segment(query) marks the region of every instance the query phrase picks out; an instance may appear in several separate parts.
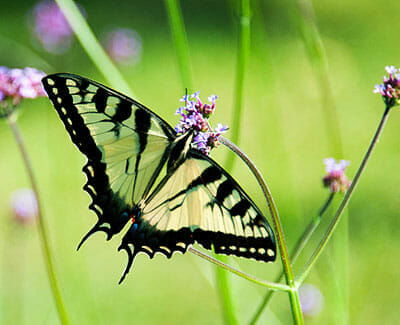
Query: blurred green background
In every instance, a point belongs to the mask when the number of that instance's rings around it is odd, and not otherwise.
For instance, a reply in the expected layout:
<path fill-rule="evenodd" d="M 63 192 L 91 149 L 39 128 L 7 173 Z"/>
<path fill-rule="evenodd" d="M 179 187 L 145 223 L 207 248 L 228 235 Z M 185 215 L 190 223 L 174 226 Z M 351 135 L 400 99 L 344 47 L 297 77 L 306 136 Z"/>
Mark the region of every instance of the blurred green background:
<path fill-rule="evenodd" d="M 23 101 L 19 122 L 27 142 L 38 179 L 62 290 L 73 324 L 221 324 L 222 316 L 211 265 L 190 254 L 177 254 L 171 260 L 158 256 L 153 260 L 139 255 L 126 282 L 118 287 L 117 282 L 126 262 L 126 255 L 116 252 L 119 238 L 106 243 L 102 234 L 95 235 L 78 253 L 75 249 L 83 234 L 94 224 L 97 217 L 87 209 L 90 198 L 81 188 L 86 180 L 81 170 L 85 159 L 72 144 L 49 101 L 43 98 Z M 243 124 L 240 146 L 253 159 L 268 180 L 281 214 L 289 246 L 293 244 L 310 218 L 317 212 L 327 195 L 321 184 L 324 173 L 323 159 L 332 156 L 324 122 L 319 80 L 308 56 L 298 25 L 298 13 L 294 1 L 258 1 L 252 1 L 252 27 L 250 64 L 246 72 Z M 399 65 L 398 33 L 400 26 L 396 13 L 400 12 L 400 1 L 379 2 L 370 0 L 344 1 L 315 1 L 316 19 L 326 51 L 334 102 L 337 108 L 344 151 L 344 159 L 352 161 L 347 174 L 352 178 L 384 109 L 380 97 L 372 93 L 373 85 L 380 82 L 386 65 Z M 399 133 L 400 113 L 395 109 L 349 207 L 349 307 L 351 324 L 397 324 L 398 318 L 400 240 Z M 0 264 L 0 324 L 57 324 L 57 316 L 48 285 L 35 226 L 21 226 L 12 219 L 10 196 L 13 191 L 29 185 L 15 142 L 5 121 L 0 121 Z M 179 76 L 175 54 L 163 1 L 84 1 L 80 3 L 94 32 L 100 39 L 110 28 L 121 27 L 134 29 L 142 39 L 141 59 L 135 64 L 118 66 L 139 100 L 174 125 L 178 121 L 174 113 L 184 92 Z M 234 1 L 182 1 L 182 8 L 188 35 L 195 90 L 200 90 L 204 97 L 214 93 L 219 94 L 218 107 L 212 122 L 231 123 L 238 28 Z M 0 19 L 0 65 L 11 67 L 33 66 L 48 73 L 73 72 L 106 83 L 77 41 L 73 40 L 70 50 L 60 55 L 48 54 L 33 37 L 30 13 L 36 2 L 18 0 L 4 4 Z M 336 271 L 341 268 L 329 247 L 307 281 L 317 286 L 324 296 L 323 308 L 317 315 L 305 317 L 308 324 L 338 324 L 334 314 L 338 298 L 332 293 L 337 283 Z M 231 277 L 234 302 L 239 323 L 246 324 L 254 312 L 265 290 L 240 278 Z M 291 324 L 287 294 L 278 293 L 260 323 Z M 280 261 L 273 265 L 233 258 L 229 261 L 247 272 L 272 281 L 280 269 Z M 260 191 L 244 165 L 237 162 L 233 174 L 266 212 Z M 228 150 L 222 147 L 213 154 L 222 161 Z"/>

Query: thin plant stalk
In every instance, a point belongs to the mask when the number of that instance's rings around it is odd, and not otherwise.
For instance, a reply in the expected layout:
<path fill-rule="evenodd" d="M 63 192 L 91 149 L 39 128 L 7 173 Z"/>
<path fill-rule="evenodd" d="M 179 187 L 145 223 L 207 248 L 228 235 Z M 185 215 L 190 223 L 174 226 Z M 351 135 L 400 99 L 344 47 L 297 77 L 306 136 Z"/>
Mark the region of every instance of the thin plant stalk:
<path fill-rule="evenodd" d="M 304 248 L 319 225 L 321 221 L 324 214 L 332 202 L 334 197 L 334 193 L 332 192 L 324 203 L 318 214 L 310 221 L 305 230 L 294 246 L 293 252 L 290 254 L 293 265 L 297 260 Z M 272 297 L 274 292 L 269 290 L 264 297 L 251 320 L 249 324 L 256 324 L 264 309 L 268 304 Z M 284 273 L 282 271 L 274 282 L 276 283 L 280 283 L 284 277 Z"/>
<path fill-rule="evenodd" d="M 315 251 L 307 263 L 304 269 L 300 274 L 297 281 L 301 284 L 307 277 L 315 263 L 318 259 L 321 254 L 328 243 L 331 237 L 341 218 L 342 214 L 348 203 L 350 199 L 352 194 L 357 186 L 361 176 L 364 171 L 374 149 L 384 128 L 389 116 L 390 107 L 386 107 L 376 131 L 373 137 L 365 155 L 348 190 L 345 195 L 335 214 L 333 219 L 330 224 L 327 230 Z"/>
<path fill-rule="evenodd" d="M 130 96 L 134 96 L 133 92 L 105 51 L 96 38 L 75 2 L 71 0 L 55 0 L 69 23 L 81 45 L 89 57 L 106 80 L 114 87 Z"/>
<path fill-rule="evenodd" d="M 335 99 L 333 95 L 328 67 L 328 62 L 326 53 L 316 21 L 312 0 L 297 0 L 298 12 L 297 18 L 300 30 L 309 60 L 313 65 L 321 98 L 321 105 L 323 116 L 324 129 L 328 140 L 328 147 L 333 156 L 343 159 L 343 147 L 339 119 Z M 339 303 L 335 303 L 335 312 L 336 322 L 343 324 L 348 324 L 349 320 L 348 285 L 349 285 L 348 262 L 349 237 L 348 230 L 348 220 L 347 213 L 343 212 L 341 225 L 336 229 L 336 234 L 333 239 L 335 243 L 331 246 L 332 256 L 335 262 L 335 271 L 332 276 L 338 279 L 339 285 L 331 288 L 336 291 L 335 294 L 342 298 Z"/>
<path fill-rule="evenodd" d="M 179 2 L 179 0 L 165 0 L 165 3 L 170 25 L 172 37 L 175 48 L 177 59 L 182 85 L 186 88 L 192 89 L 193 85 L 192 74 L 187 37 L 184 25 L 184 23 Z"/>
<path fill-rule="evenodd" d="M 7 121 L 11 129 L 21 154 L 29 179 L 33 191 L 37 201 L 38 211 L 38 228 L 40 241 L 49 282 L 51 290 L 61 324 L 65 325 L 69 324 L 69 319 L 63 300 L 54 265 L 53 256 L 51 250 L 51 246 L 46 225 L 44 220 L 38 188 L 31 161 L 27 151 L 25 143 L 16 121 L 16 117 L 15 113 L 12 113 L 7 116 Z"/>
<path fill-rule="evenodd" d="M 231 126 L 232 133 L 231 138 L 233 143 L 239 143 L 241 128 L 243 104 L 243 100 L 245 75 L 250 55 L 251 10 L 250 0 L 241 0 L 241 4 L 239 22 L 239 32 L 236 68 L 236 73 L 234 89 L 234 97 L 233 120 Z M 234 165 L 235 157 L 233 154 L 229 154 L 226 161 L 225 166 L 228 171 L 232 170 Z"/>
<path fill-rule="evenodd" d="M 241 271 L 231 266 L 224 263 L 219 260 L 208 255 L 192 247 L 189 247 L 189 251 L 194 254 L 220 267 L 249 281 L 268 288 L 275 291 L 283 291 L 290 292 L 292 289 L 288 286 L 283 284 L 275 283 L 263 280 Z"/>
<path fill-rule="evenodd" d="M 298 287 L 295 281 L 294 275 L 288 252 L 283 230 L 278 211 L 270 190 L 261 173 L 255 165 L 245 153 L 241 151 L 239 147 L 238 147 L 229 140 L 221 136 L 220 135 L 219 141 L 226 146 L 241 158 L 249 168 L 257 180 L 261 188 L 266 199 L 274 226 L 275 232 L 284 272 L 287 285 L 292 289 L 289 293 L 289 297 L 291 305 L 292 314 L 296 324 L 303 324 L 304 322 L 298 292 Z"/>

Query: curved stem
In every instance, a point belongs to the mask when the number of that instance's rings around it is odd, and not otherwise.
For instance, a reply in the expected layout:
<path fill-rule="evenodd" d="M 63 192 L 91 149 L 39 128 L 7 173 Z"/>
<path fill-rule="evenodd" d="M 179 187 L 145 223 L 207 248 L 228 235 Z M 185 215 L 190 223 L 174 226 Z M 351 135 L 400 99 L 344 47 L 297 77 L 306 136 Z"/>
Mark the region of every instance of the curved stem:
<path fill-rule="evenodd" d="M 304 322 L 299 299 L 297 288 L 295 281 L 292 267 L 290 261 L 286 243 L 282 226 L 276 205 L 271 194 L 270 190 L 261 173 L 255 165 L 246 154 L 241 151 L 242 150 L 229 140 L 221 136 L 220 136 L 218 141 L 226 146 L 236 154 L 244 161 L 256 178 L 262 190 L 267 202 L 274 226 L 282 263 L 287 285 L 292 288 L 289 295 L 293 316 L 296 324 L 303 324 Z"/>
<path fill-rule="evenodd" d="M 33 191 L 37 201 L 38 209 L 38 227 L 40 240 L 44 259 L 48 276 L 50 286 L 57 309 L 59 318 L 62 324 L 69 324 L 68 317 L 64 304 L 57 278 L 50 246 L 47 229 L 44 221 L 40 199 L 36 180 L 33 172 L 33 168 L 21 133 L 16 122 L 16 118 L 14 114 L 10 114 L 7 118 L 8 123 L 13 133 L 22 157 L 31 185 Z"/>
<path fill-rule="evenodd" d="M 294 264 L 300 255 L 306 245 L 310 239 L 312 235 L 319 225 L 323 215 L 330 205 L 334 197 L 335 192 L 330 194 L 317 215 L 310 221 L 305 230 L 295 245 L 291 256 L 292 263 Z M 265 307 L 267 306 L 272 297 L 274 292 L 269 290 L 264 297 L 251 320 L 249 324 L 256 324 L 257 321 Z M 284 277 L 284 273 L 282 271 L 276 279 L 274 283 L 280 283 Z"/>
<path fill-rule="evenodd" d="M 386 107 L 379 124 L 377 129 L 373 137 L 365 155 L 358 169 L 350 187 L 346 193 L 331 222 L 324 236 L 313 254 L 306 265 L 303 271 L 298 278 L 298 282 L 301 283 L 305 280 L 315 263 L 323 251 L 332 235 L 340 220 L 343 211 L 346 207 L 349 201 L 354 190 L 358 184 L 360 178 L 377 143 L 380 135 L 382 132 L 389 116 L 390 107 Z"/>
<path fill-rule="evenodd" d="M 249 281 L 269 288 L 275 291 L 277 290 L 282 291 L 291 291 L 291 288 L 287 285 L 275 283 L 263 280 L 243 272 L 216 259 L 192 247 L 189 247 L 189 251 L 194 254 L 216 265 Z"/>

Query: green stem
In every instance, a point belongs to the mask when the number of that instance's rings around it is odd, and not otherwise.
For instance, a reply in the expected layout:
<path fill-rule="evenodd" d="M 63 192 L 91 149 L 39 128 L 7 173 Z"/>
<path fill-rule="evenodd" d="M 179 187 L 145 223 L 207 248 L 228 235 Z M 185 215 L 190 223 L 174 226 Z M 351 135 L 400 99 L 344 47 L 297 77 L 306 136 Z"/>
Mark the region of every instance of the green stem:
<path fill-rule="evenodd" d="M 246 68 L 247 68 L 250 54 L 251 11 L 250 0 L 241 0 L 241 4 L 239 26 L 238 48 L 237 52 L 236 73 L 234 89 L 234 95 L 233 120 L 231 124 L 231 128 L 232 132 L 231 137 L 233 143 L 239 143 L 241 127 L 243 104 L 244 85 Z M 235 155 L 229 153 L 226 163 L 224 164 L 225 168 L 229 171 L 233 169 L 235 159 Z"/>
<path fill-rule="evenodd" d="M 37 201 L 38 209 L 38 224 L 39 236 L 46 268 L 50 286 L 58 313 L 61 324 L 69 324 L 68 315 L 65 308 L 57 278 L 50 246 L 50 242 L 48 237 L 48 233 L 43 216 L 41 204 L 37 184 L 30 159 L 21 133 L 16 122 L 16 116 L 13 114 L 7 116 L 8 123 L 13 133 L 22 157 L 31 185 L 33 191 Z"/>
<path fill-rule="evenodd" d="M 276 237 L 279 249 L 284 272 L 287 285 L 292 289 L 289 294 L 293 317 L 296 324 L 303 324 L 304 322 L 298 294 L 298 287 L 295 281 L 292 267 L 290 261 L 286 243 L 282 226 L 277 208 L 270 190 L 261 173 L 255 165 L 245 153 L 240 150 L 241 149 L 229 140 L 221 136 L 220 135 L 219 141 L 226 146 L 236 154 L 244 161 L 256 178 L 261 188 L 266 199 L 273 223 L 276 234 Z"/>
<path fill-rule="evenodd" d="M 74 32 L 81 45 L 89 57 L 108 82 L 114 87 L 130 96 L 134 96 L 129 86 L 123 78 L 118 70 L 104 50 L 94 35 L 88 24 L 76 4 L 71 0 L 55 0 L 62 11 Z"/>
<path fill-rule="evenodd" d="M 321 98 L 321 106 L 323 115 L 324 128 L 328 142 L 328 147 L 333 156 L 343 159 L 343 147 L 338 113 L 330 81 L 327 56 L 316 21 L 312 0 L 297 0 L 298 10 L 299 14 L 297 16 L 300 31 L 305 45 L 309 60 L 312 64 L 316 78 L 317 85 Z M 349 244 L 348 223 L 348 218 L 346 213 L 344 213 L 340 224 L 333 239 L 334 243 L 330 248 L 332 253 L 331 257 L 336 265 L 335 270 L 336 271 L 326 276 L 332 280 L 330 281 L 332 293 L 341 299 L 337 300 L 333 308 L 336 322 L 345 325 L 349 323 L 348 284 L 349 286 L 348 255 Z M 336 281 L 336 285 L 332 284 Z"/>
<path fill-rule="evenodd" d="M 235 314 L 235 310 L 232 296 L 231 291 L 230 280 L 227 273 L 226 274 L 226 269 L 216 266 L 215 269 L 216 283 L 217 285 L 223 312 L 223 316 L 226 324 L 234 325 L 239 324 Z M 222 263 L 226 264 L 227 260 L 228 260 L 226 256 L 220 255 L 216 260 Z"/>
<path fill-rule="evenodd" d="M 330 205 L 334 197 L 335 192 L 330 194 L 317 215 L 312 219 L 301 236 L 296 243 L 294 247 L 293 251 L 291 255 L 292 263 L 294 264 L 300 255 L 306 245 L 317 228 L 321 221 L 323 215 L 326 211 Z M 256 323 L 265 307 L 267 306 L 272 297 L 274 292 L 269 290 L 264 297 L 251 320 L 249 324 L 256 324 Z M 275 283 L 280 283 L 284 277 L 284 273 L 282 271 L 279 276 L 276 278 Z"/>
<path fill-rule="evenodd" d="M 180 74 L 182 83 L 185 88 L 192 89 L 193 86 L 191 70 L 189 54 L 188 43 L 182 15 L 180 7 L 178 0 L 165 0 L 165 3 L 168 15 L 173 41 L 175 48 L 178 64 Z"/>
<path fill-rule="evenodd" d="M 333 219 L 330 224 L 326 232 L 315 251 L 309 260 L 305 267 L 303 271 L 298 278 L 298 282 L 301 284 L 307 277 L 309 273 L 323 251 L 330 239 L 341 218 L 342 213 L 346 207 L 350 199 L 352 194 L 355 189 L 373 151 L 383 130 L 389 116 L 390 107 L 386 107 L 376 131 L 373 137 L 365 155 L 361 163 L 351 184 L 336 212 Z"/>
<path fill-rule="evenodd" d="M 263 280 L 253 276 L 245 273 L 231 266 L 224 263 L 219 260 L 208 255 L 192 247 L 189 247 L 189 251 L 194 254 L 232 273 L 249 281 L 269 288 L 272 290 L 285 291 L 289 292 L 292 289 L 288 286 L 283 284 L 275 283 Z"/>

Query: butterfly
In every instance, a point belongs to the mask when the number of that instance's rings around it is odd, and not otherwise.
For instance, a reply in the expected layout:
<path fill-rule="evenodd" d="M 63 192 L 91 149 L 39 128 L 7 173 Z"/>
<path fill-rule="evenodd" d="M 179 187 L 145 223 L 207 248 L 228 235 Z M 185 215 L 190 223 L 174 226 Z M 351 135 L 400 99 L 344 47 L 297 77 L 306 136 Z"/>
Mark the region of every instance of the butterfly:
<path fill-rule="evenodd" d="M 241 187 L 226 171 L 207 155 L 192 147 L 193 131 L 179 136 L 169 124 L 145 106 L 126 96 L 99 83 L 74 74 L 60 73 L 46 76 L 42 81 L 46 91 L 73 142 L 88 159 L 82 171 L 88 176 L 84 189 L 92 199 L 89 208 L 96 213 L 98 219 L 94 226 L 83 238 L 77 249 L 92 235 L 99 231 L 106 232 L 107 241 L 127 227 L 118 250 L 126 250 L 128 257 L 128 262 L 119 283 L 125 279 L 137 254 L 141 252 L 152 258 L 158 252 L 169 258 L 176 252 L 185 253 L 190 246 L 196 243 L 219 254 L 232 255 L 268 262 L 274 261 L 276 257 L 276 245 L 274 235 L 265 217 Z"/>

